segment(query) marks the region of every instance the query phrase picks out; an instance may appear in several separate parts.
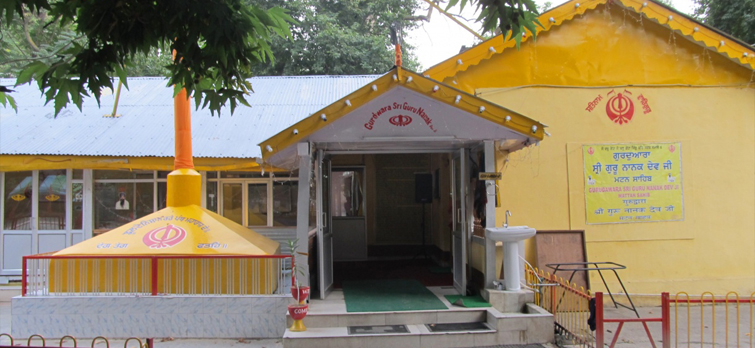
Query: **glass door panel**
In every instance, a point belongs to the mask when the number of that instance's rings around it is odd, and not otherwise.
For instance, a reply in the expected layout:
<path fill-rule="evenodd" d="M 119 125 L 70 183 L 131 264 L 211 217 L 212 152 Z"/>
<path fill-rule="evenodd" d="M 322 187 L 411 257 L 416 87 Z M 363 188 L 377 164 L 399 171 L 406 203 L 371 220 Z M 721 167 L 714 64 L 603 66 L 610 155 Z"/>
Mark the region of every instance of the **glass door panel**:
<path fill-rule="evenodd" d="M 222 211 L 221 215 L 239 224 L 243 224 L 243 191 L 241 183 L 224 183 L 222 186 L 223 200 Z"/>
<path fill-rule="evenodd" d="M 267 226 L 268 224 L 267 218 L 268 204 L 268 194 L 267 183 L 248 183 L 248 193 L 247 197 L 248 203 L 247 226 Z"/>

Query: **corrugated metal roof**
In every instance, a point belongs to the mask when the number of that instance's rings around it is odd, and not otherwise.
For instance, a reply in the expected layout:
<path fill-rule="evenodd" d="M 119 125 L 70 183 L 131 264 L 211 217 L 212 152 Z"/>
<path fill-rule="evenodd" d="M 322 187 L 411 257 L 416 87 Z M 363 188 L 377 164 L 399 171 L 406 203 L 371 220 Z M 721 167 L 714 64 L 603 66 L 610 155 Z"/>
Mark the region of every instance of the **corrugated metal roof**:
<path fill-rule="evenodd" d="M 166 80 L 162 78 L 129 78 L 129 90 L 123 88 L 117 112 L 122 116 L 115 118 L 102 116 L 112 113 L 115 97 L 110 91 L 101 97 L 101 106 L 92 98 L 85 99 L 81 111 L 71 104 L 55 118 L 53 103 L 44 106 L 44 98 L 35 84 L 16 87 L 13 94 L 18 106 L 18 114 L 10 108 L 0 106 L 0 155 L 78 155 L 85 156 L 174 157 L 174 129 L 172 88 L 166 87 Z M 262 157 L 257 144 L 322 108 L 376 79 L 380 75 L 354 75 L 350 76 L 303 76 L 255 77 L 250 80 L 255 92 L 246 98 L 252 107 L 239 106 L 232 116 L 226 107 L 220 117 L 211 115 L 208 109 L 192 111 L 193 152 L 195 157 L 230 157 L 243 158 Z M 0 85 L 13 85 L 13 79 L 0 79 Z"/>

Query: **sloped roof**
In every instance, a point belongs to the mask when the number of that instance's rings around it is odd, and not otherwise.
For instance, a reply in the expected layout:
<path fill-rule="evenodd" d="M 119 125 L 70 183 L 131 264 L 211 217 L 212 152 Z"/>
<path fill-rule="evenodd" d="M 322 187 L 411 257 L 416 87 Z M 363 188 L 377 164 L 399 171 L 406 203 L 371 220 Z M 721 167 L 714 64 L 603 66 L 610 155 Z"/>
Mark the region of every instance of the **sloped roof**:
<path fill-rule="evenodd" d="M 126 224 L 95 237 L 86 240 L 57 252 L 53 255 L 270 255 L 279 254 L 280 248 L 279 243 L 213 212 L 195 205 L 178 207 L 168 207 Z M 111 245 L 122 244 L 123 248 L 99 248 L 102 243 Z"/>
<path fill-rule="evenodd" d="M 727 34 L 703 24 L 680 12 L 651 0 L 572 0 L 542 14 L 539 19 L 544 28 L 540 28 L 538 33 L 544 32 L 560 25 L 601 5 L 617 5 L 640 14 L 653 21 L 681 34 L 687 39 L 722 55 L 734 62 L 750 69 L 755 69 L 755 48 Z M 436 80 L 443 80 L 480 63 L 507 49 L 511 49 L 515 47 L 514 39 L 503 42 L 502 35 L 498 35 L 444 61 L 426 70 L 424 74 Z M 531 39 L 531 35 L 524 35 L 523 43 Z"/>
<path fill-rule="evenodd" d="M 314 113 L 259 144 L 265 161 L 279 168 L 295 165 L 291 160 L 296 156 L 295 144 L 308 141 L 336 144 L 346 150 L 352 150 L 369 142 L 372 149 L 384 150 L 399 141 L 409 145 L 419 137 L 424 146 L 431 142 L 445 142 L 460 143 L 482 139 L 493 140 L 505 140 L 510 143 L 500 144 L 510 150 L 518 149 L 543 139 L 545 125 L 518 113 L 440 82 L 395 66 L 391 71 Z M 377 127 L 379 118 L 387 123 L 388 113 L 381 117 L 385 109 L 396 111 L 407 110 L 420 120 L 410 127 L 411 115 L 407 124 L 396 124 L 393 117 L 389 121 L 398 127 L 392 137 L 374 136 L 379 134 L 370 131 Z M 400 106 L 406 97 L 418 101 L 419 110 Z M 434 119 L 422 112 L 422 108 L 438 110 L 438 116 L 446 116 L 445 121 L 440 117 Z M 417 126 L 425 131 L 424 135 L 412 134 L 407 130 L 418 124 L 428 127 Z M 462 135 L 461 128 L 473 128 L 474 136 Z M 356 115 L 356 121 L 340 122 L 352 114 Z M 372 112 L 375 103 L 379 104 L 376 108 L 382 110 Z M 491 123 L 478 124 L 481 119 Z"/>
<path fill-rule="evenodd" d="M 102 96 L 100 107 L 93 98 L 86 98 L 80 111 L 71 104 L 54 119 L 52 102 L 45 106 L 43 97 L 35 84 L 16 87 L 13 95 L 18 105 L 18 114 L 9 108 L 0 106 L 0 155 L 65 155 L 88 156 L 174 157 L 174 127 L 172 90 L 163 78 L 142 77 L 128 79 L 129 89 L 122 89 L 117 112 L 121 117 L 102 117 L 112 113 L 115 98 L 111 91 Z M 239 106 L 233 115 L 225 108 L 220 117 L 211 115 L 208 109 L 192 110 L 193 153 L 195 157 L 218 158 L 261 158 L 258 143 L 374 79 L 378 75 L 355 75 L 351 76 L 305 76 L 255 77 L 250 80 L 255 92 L 247 97 L 251 107 Z M 0 79 L 0 85 L 13 85 L 15 81 L 10 79 Z"/>

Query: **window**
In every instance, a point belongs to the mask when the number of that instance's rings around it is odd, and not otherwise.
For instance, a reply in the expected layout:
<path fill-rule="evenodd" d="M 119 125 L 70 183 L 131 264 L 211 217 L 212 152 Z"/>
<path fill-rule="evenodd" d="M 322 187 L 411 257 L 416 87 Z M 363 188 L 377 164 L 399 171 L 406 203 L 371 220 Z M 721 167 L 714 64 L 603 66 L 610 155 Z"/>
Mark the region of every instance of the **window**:
<path fill-rule="evenodd" d="M 67 221 L 70 217 L 72 230 L 81 230 L 83 217 L 83 170 L 70 170 L 71 175 L 69 178 L 69 170 L 55 170 L 23 171 L 4 173 L 4 182 L 0 183 L 4 189 L 4 195 L 1 206 L 4 217 L 2 230 L 30 231 L 34 230 L 53 231 L 63 231 L 68 228 Z M 71 200 L 71 211 L 67 211 L 67 200 Z M 36 219 L 31 218 L 35 208 Z M 69 183 L 71 187 L 69 198 Z"/>
<path fill-rule="evenodd" d="M 6 172 L 4 176 L 5 177 L 4 188 L 5 197 L 3 197 L 4 203 L 4 230 L 31 230 L 32 202 L 32 171 L 24 171 L 22 172 Z"/>
<path fill-rule="evenodd" d="M 333 217 L 364 217 L 363 190 L 363 176 L 361 170 L 337 170 L 333 169 L 331 173 L 331 200 L 330 205 Z"/>
<path fill-rule="evenodd" d="M 218 183 L 215 181 L 208 181 L 206 185 L 206 209 L 216 213 L 218 212 Z M 217 173 L 215 172 L 207 172 L 210 173 Z"/>
<path fill-rule="evenodd" d="M 287 178 L 280 179 L 274 178 L 267 174 L 263 176 L 257 172 L 208 172 L 206 187 L 206 208 L 240 224 L 251 227 L 258 226 L 296 226 L 296 219 L 298 183 L 295 179 Z"/>
<path fill-rule="evenodd" d="M 268 224 L 267 218 L 268 212 L 268 183 L 247 183 L 248 191 L 247 199 L 248 201 L 247 210 L 247 226 L 267 226 Z"/>
<path fill-rule="evenodd" d="M 297 219 L 298 187 L 298 181 L 288 180 L 290 181 L 277 181 L 273 183 L 273 226 L 296 226 Z"/>
<path fill-rule="evenodd" d="M 166 204 L 167 188 L 165 179 L 156 179 L 157 173 L 153 171 L 101 170 L 95 170 L 94 175 L 95 180 L 94 187 L 94 235 L 99 234 L 145 216 L 165 206 Z"/>
<path fill-rule="evenodd" d="M 72 230 L 83 230 L 83 183 L 74 181 L 72 185 Z"/>
<path fill-rule="evenodd" d="M 227 218 L 239 224 L 244 224 L 243 219 L 243 188 L 241 183 L 222 183 L 223 191 L 223 206 L 222 215 Z"/>
<path fill-rule="evenodd" d="M 67 181 L 66 170 L 57 170 L 53 171 L 40 171 L 38 182 L 38 230 L 66 230 L 66 224 L 65 222 Z"/>

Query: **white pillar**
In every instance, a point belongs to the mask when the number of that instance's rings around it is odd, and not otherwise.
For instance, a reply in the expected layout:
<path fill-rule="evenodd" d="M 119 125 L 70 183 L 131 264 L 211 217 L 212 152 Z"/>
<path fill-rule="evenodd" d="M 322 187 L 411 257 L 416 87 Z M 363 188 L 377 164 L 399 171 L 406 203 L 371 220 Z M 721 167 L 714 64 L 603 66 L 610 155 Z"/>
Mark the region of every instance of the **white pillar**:
<path fill-rule="evenodd" d="M 310 148 L 309 143 L 298 143 L 297 148 L 299 159 L 299 174 L 297 204 L 297 218 L 296 237 L 299 241 L 297 250 L 292 252 L 296 260 L 299 269 L 305 272 L 304 279 L 299 279 L 301 285 L 309 285 L 309 270 L 308 257 L 303 256 L 297 252 L 308 254 L 308 250 L 309 240 L 308 236 L 309 228 L 309 209 L 311 168 L 312 170 Z M 302 275 L 294 275 L 299 277 Z"/>
<path fill-rule="evenodd" d="M 93 237 L 94 217 L 94 198 L 93 196 L 94 178 L 92 169 L 83 169 L 83 197 L 82 208 L 83 212 L 82 217 L 82 228 L 83 230 L 82 241 Z"/>
<path fill-rule="evenodd" d="M 485 242 L 484 287 L 486 289 L 493 288 L 493 282 L 497 279 L 496 272 L 496 256 L 495 241 L 486 238 Z M 496 181 L 489 180 L 485 182 L 486 188 L 487 201 L 486 208 L 486 223 L 485 228 L 491 228 L 496 227 Z M 484 143 L 484 154 L 485 166 L 484 170 L 487 172 L 496 172 L 495 159 L 495 145 L 493 140 L 486 140 Z"/>

